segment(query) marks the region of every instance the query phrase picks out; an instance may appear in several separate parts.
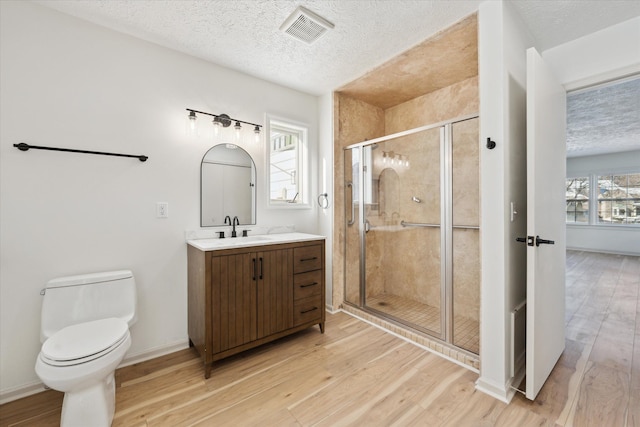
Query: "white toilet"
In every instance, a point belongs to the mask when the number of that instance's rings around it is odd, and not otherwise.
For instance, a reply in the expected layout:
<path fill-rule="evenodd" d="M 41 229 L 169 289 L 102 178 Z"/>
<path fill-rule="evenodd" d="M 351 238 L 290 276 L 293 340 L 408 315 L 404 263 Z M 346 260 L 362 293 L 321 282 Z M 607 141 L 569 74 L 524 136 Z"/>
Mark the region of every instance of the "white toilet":
<path fill-rule="evenodd" d="M 41 330 L 42 347 L 35 366 L 36 373 L 46 386 L 64 393 L 61 421 L 61 427 L 90 426 L 95 427 L 111 425 L 115 409 L 115 386 L 114 373 L 131 344 L 129 327 L 136 322 L 136 289 L 135 280 L 131 271 L 124 270 L 59 278 L 49 281 L 43 291 Z"/>

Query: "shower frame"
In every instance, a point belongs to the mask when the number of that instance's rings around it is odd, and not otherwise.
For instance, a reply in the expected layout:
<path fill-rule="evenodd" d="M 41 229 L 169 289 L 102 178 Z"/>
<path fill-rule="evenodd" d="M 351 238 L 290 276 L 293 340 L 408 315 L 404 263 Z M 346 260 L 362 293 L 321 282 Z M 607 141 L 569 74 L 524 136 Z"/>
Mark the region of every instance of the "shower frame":
<path fill-rule="evenodd" d="M 453 229 L 473 229 L 480 230 L 479 226 L 453 226 L 452 191 L 452 128 L 454 124 L 479 118 L 478 112 L 443 121 L 352 144 L 343 149 L 343 153 L 355 148 L 359 148 L 360 164 L 358 170 L 358 202 L 359 206 L 357 218 L 359 238 L 359 303 L 355 304 L 347 299 L 347 256 L 344 257 L 344 303 L 367 312 L 403 327 L 408 327 L 424 333 L 469 354 L 476 354 L 454 344 L 453 273 Z M 430 130 L 440 128 L 440 178 L 441 182 L 440 201 L 441 220 L 440 225 L 440 296 L 440 333 L 403 320 L 389 314 L 366 305 L 366 241 L 367 227 L 365 203 L 365 167 L 371 166 L 364 163 L 364 149 L 372 145 Z M 350 224 L 349 218 L 353 219 L 354 206 L 353 199 L 353 185 L 352 181 L 347 181 L 344 187 L 351 187 L 352 199 L 350 204 L 345 203 L 345 246 L 347 245 L 347 228 Z M 345 202 L 347 193 L 345 190 Z"/>

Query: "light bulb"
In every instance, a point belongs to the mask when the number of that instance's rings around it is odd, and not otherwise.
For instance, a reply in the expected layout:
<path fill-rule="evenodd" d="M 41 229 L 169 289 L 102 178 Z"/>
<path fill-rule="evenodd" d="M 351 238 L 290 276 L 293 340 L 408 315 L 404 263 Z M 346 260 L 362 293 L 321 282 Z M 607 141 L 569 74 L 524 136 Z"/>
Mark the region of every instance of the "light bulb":
<path fill-rule="evenodd" d="M 197 117 L 194 111 L 190 111 L 188 117 L 188 121 L 187 130 L 188 134 L 192 136 L 196 136 L 197 134 L 197 120 L 196 122 Z"/>
<path fill-rule="evenodd" d="M 236 121 L 235 127 L 234 125 L 235 131 L 236 141 L 239 142 L 240 140 L 241 135 L 241 131 L 242 127 L 239 121 Z"/>
<path fill-rule="evenodd" d="M 255 143 L 259 143 L 260 141 L 260 127 L 257 125 L 255 125 L 254 130 L 254 135 L 255 133 L 254 139 Z"/>

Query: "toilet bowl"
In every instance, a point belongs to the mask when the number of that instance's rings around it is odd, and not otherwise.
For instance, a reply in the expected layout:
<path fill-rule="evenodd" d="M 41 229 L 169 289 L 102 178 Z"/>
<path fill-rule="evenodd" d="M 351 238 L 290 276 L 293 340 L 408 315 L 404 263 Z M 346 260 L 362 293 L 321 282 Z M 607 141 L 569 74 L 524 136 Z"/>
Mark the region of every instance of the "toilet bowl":
<path fill-rule="evenodd" d="M 131 344 L 131 340 L 127 323 L 117 318 L 110 318 L 66 327 L 51 337 L 44 343 L 36 362 L 35 371 L 46 386 L 65 393 L 60 426 L 109 426 L 112 422 L 115 406 L 115 385 L 114 374 L 116 367 L 120 364 Z"/>
<path fill-rule="evenodd" d="M 64 392 L 61 420 L 61 427 L 89 426 L 94 427 L 110 426 L 115 413 L 115 370 L 122 361 L 131 345 L 129 326 L 135 322 L 135 283 L 130 271 L 118 271 L 57 279 L 50 281 L 44 293 L 42 325 L 41 331 L 43 344 L 35 365 L 35 371 L 45 385 L 52 389 Z"/>

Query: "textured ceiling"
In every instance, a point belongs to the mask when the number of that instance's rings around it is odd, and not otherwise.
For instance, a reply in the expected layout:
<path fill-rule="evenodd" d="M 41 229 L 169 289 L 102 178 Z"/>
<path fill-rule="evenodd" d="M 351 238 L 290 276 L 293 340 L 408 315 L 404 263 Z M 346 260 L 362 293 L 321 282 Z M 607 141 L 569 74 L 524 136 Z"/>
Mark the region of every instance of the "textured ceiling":
<path fill-rule="evenodd" d="M 628 80 L 587 90 L 570 93 L 567 98 L 567 157 L 593 155 L 607 153 L 640 150 L 640 77 Z"/>
<path fill-rule="evenodd" d="M 197 0 L 36 0 L 40 4 L 123 33 L 167 47 L 256 77 L 311 94 L 320 95 L 342 87 L 375 69 L 386 66 L 385 62 L 411 49 L 435 34 L 477 11 L 480 0 Z M 640 0 L 510 0 L 542 50 L 567 42 L 640 15 Z M 578 102 L 586 109 L 581 113 L 573 113 L 575 130 L 570 130 L 569 155 L 595 154 L 602 148 L 633 140 L 632 146 L 637 148 L 638 134 L 623 137 L 622 130 L 633 130 L 632 120 L 637 125 L 637 102 L 635 113 L 627 109 L 620 117 L 616 113 L 606 119 L 601 110 L 616 111 L 617 102 L 597 100 Z M 336 27 L 311 45 L 297 41 L 279 31 L 279 27 L 297 6 L 303 6 L 332 22 Z M 615 136 L 611 137 L 611 126 L 595 126 L 596 121 L 616 123 Z M 632 119 L 625 125 L 619 125 L 621 116 Z M 599 148 L 594 148 L 590 140 L 599 140 Z"/>
<path fill-rule="evenodd" d="M 127 34 L 171 48 L 279 84 L 316 95 L 329 92 L 360 76 L 477 10 L 480 0 L 249 0 L 39 0 L 38 3 Z M 640 1 L 590 0 L 511 0 L 543 50 L 634 17 L 640 15 Z M 336 27 L 311 45 L 297 41 L 279 31 L 279 27 L 299 4 L 331 21 Z"/>

